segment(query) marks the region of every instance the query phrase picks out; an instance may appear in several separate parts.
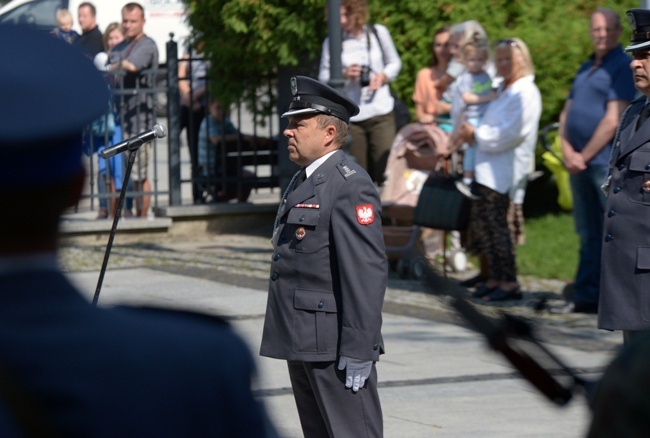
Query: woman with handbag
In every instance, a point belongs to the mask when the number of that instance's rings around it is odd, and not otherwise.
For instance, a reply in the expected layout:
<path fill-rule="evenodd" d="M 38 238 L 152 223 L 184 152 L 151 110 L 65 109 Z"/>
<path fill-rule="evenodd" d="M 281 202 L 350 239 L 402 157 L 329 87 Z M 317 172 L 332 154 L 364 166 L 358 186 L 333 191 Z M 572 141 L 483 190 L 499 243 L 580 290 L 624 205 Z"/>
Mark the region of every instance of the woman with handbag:
<path fill-rule="evenodd" d="M 500 40 L 495 46 L 495 61 L 498 75 L 504 79 L 497 91 L 497 95 L 486 111 L 479 125 L 475 128 L 468 123 L 463 123 L 459 131 L 460 137 L 467 142 L 475 141 L 477 145 L 475 167 L 475 178 L 480 199 L 473 202 L 469 230 L 469 249 L 486 259 L 488 268 L 488 278 L 471 296 L 487 301 L 499 301 L 511 299 L 521 299 L 522 295 L 517 279 L 515 249 L 508 226 L 508 210 L 512 193 L 520 188 L 527 175 L 533 161 L 541 109 L 541 95 L 534 82 L 534 67 L 528 48 L 520 38 Z"/>
<path fill-rule="evenodd" d="M 378 185 L 384 181 L 384 172 L 391 147 L 396 134 L 396 128 L 394 112 L 395 100 L 391 93 L 389 83 L 397 78 L 402 66 L 401 61 L 389 32 L 385 26 L 378 24 L 369 24 L 369 15 L 366 0 L 342 0 L 340 10 L 342 34 L 342 48 L 341 59 L 345 83 L 344 90 L 346 95 L 360 107 L 359 114 L 351 118 L 349 129 L 351 140 L 348 151 L 369 174 Z M 318 79 L 326 84 L 330 78 L 329 37 L 324 40 Z"/>

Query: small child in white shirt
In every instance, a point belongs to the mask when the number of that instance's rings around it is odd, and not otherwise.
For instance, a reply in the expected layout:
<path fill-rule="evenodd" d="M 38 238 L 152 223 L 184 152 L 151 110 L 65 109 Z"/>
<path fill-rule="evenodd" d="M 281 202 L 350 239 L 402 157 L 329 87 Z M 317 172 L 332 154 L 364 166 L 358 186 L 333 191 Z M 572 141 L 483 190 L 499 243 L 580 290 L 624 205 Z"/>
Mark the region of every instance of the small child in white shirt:
<path fill-rule="evenodd" d="M 464 106 L 463 115 L 452 135 L 451 142 L 453 149 L 461 146 L 457 138 L 457 128 L 465 121 L 475 127 L 479 125 L 482 117 L 490 101 L 496 97 L 496 93 L 492 88 L 492 80 L 484 68 L 489 56 L 488 46 L 471 41 L 463 45 L 461 52 L 466 71 L 458 79 L 457 92 Z M 472 189 L 474 178 L 475 144 L 471 144 L 464 150 L 463 165 L 463 178 L 455 182 L 458 190 L 465 195 L 473 199 L 477 198 Z"/>

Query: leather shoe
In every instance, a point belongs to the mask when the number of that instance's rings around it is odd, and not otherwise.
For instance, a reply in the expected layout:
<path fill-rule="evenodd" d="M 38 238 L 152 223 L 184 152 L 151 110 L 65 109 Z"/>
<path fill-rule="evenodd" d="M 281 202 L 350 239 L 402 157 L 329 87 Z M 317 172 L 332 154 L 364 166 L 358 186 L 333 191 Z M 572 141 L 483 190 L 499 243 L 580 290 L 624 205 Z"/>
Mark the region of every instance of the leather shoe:
<path fill-rule="evenodd" d="M 468 288 L 470 287 L 474 287 L 488 280 L 488 278 L 479 274 L 475 276 L 460 282 L 459 285 L 460 286 Z"/>
<path fill-rule="evenodd" d="M 497 288 L 496 286 L 492 287 L 488 287 L 484 284 L 483 284 L 474 291 L 471 295 L 472 298 L 482 298 L 486 296 L 492 292 Z"/>
<path fill-rule="evenodd" d="M 483 297 L 483 300 L 490 302 L 497 301 L 514 300 L 518 300 L 522 298 L 521 288 L 518 286 L 510 290 L 504 290 L 499 287 L 494 288 L 490 293 Z"/>
<path fill-rule="evenodd" d="M 556 314 L 570 314 L 574 313 L 597 314 L 598 312 L 598 304 L 594 303 L 580 302 L 577 303 L 573 302 L 569 302 L 564 305 L 560 307 L 550 309 L 550 312 Z"/>

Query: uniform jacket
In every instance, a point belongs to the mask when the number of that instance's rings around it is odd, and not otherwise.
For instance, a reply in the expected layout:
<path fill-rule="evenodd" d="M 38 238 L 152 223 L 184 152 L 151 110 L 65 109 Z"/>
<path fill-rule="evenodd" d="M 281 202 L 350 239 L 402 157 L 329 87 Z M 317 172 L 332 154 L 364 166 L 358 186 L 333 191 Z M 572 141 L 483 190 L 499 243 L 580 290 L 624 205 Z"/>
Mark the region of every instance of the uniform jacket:
<path fill-rule="evenodd" d="M 650 123 L 645 123 L 635 131 L 639 114 L 645 102 L 645 96 L 630 105 L 622 117 L 619 131 L 615 137 L 610 164 L 611 175 L 604 219 L 604 238 L 602 254 L 601 283 L 598 324 L 600 328 L 612 330 L 650 330 Z"/>
<path fill-rule="evenodd" d="M 375 362 L 384 350 L 380 331 L 382 322 L 381 314 L 387 279 L 387 267 L 381 223 L 379 196 L 367 173 L 340 150 L 331 156 L 303 183 L 287 196 L 284 211 L 280 212 L 280 221 L 272 261 L 267 308 L 260 355 L 282 359 L 306 361 L 334 361 L 339 354 Z"/>
<path fill-rule="evenodd" d="M 168 437 L 267 436 L 265 415 L 249 390 L 253 371 L 252 357 L 241 339 L 221 319 L 189 313 L 149 309 L 119 308 L 108 309 L 95 307 L 80 295 L 61 273 L 52 271 L 0 274 L 0 365 L 37 405 L 41 406 L 43 416 L 50 419 L 59 437 Z M 8 404 L 0 402 L 5 412 Z"/>

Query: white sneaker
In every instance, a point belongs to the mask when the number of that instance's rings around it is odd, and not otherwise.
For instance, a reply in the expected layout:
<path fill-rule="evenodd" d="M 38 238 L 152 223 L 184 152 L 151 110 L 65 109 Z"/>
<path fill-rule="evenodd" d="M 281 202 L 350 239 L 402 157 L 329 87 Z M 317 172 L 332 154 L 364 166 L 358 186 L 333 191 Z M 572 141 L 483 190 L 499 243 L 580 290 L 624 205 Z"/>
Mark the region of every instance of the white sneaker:
<path fill-rule="evenodd" d="M 455 185 L 458 191 L 468 198 L 473 200 L 477 200 L 481 198 L 472 192 L 471 187 L 463 182 L 463 181 L 459 179 L 455 181 Z"/>

